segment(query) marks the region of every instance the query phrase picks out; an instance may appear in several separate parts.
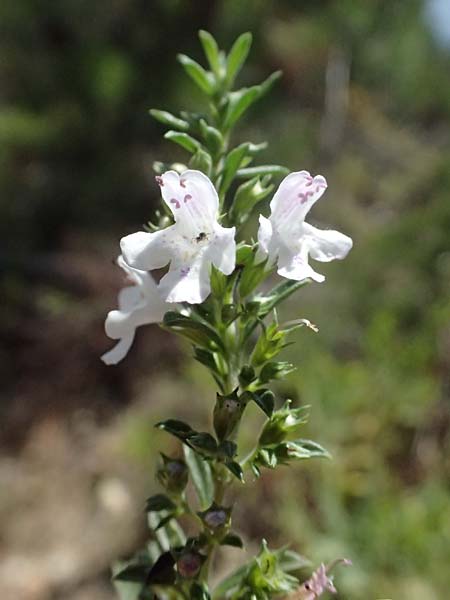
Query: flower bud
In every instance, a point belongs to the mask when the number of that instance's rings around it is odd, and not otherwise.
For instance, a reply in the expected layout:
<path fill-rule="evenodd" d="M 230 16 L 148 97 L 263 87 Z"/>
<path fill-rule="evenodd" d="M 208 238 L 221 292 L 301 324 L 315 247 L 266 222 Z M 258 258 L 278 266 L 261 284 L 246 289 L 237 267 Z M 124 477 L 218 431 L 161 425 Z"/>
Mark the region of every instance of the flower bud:
<path fill-rule="evenodd" d="M 231 507 L 224 507 L 213 503 L 207 510 L 198 513 L 206 529 L 216 538 L 221 538 L 229 529 L 231 521 Z"/>
<path fill-rule="evenodd" d="M 204 562 L 206 557 L 194 550 L 184 550 L 176 562 L 177 570 L 180 576 L 185 579 L 192 579 L 196 577 L 199 573 Z"/>
<path fill-rule="evenodd" d="M 302 407 L 294 409 L 290 409 L 290 402 L 289 399 L 280 410 L 275 411 L 270 419 L 266 423 L 260 436 L 259 443 L 262 446 L 266 446 L 279 443 L 285 439 L 290 434 L 294 433 L 300 425 L 306 423 L 307 419 L 306 407 Z"/>
<path fill-rule="evenodd" d="M 157 477 L 162 486 L 168 491 L 172 493 L 181 493 L 187 485 L 188 479 L 188 468 L 184 461 L 169 457 L 161 453 L 162 461 L 157 470 Z"/>
<path fill-rule="evenodd" d="M 245 405 L 237 395 L 237 389 L 227 396 L 223 396 L 217 393 L 217 399 L 214 411 L 214 428 L 219 440 L 224 440 L 232 433 L 239 422 L 243 412 Z"/>

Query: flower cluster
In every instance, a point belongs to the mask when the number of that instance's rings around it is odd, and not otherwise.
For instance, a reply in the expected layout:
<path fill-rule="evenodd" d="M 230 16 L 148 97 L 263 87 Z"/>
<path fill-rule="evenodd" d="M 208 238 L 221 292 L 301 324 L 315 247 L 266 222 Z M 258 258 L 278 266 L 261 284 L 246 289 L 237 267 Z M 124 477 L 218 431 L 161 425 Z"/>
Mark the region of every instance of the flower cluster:
<path fill-rule="evenodd" d="M 336 231 L 318 229 L 304 221 L 310 210 L 327 188 L 325 177 L 304 171 L 292 172 L 280 165 L 248 166 L 267 144 L 246 142 L 229 149 L 231 129 L 254 102 L 265 95 L 280 74 L 275 72 L 260 84 L 235 90 L 231 89 L 250 48 L 251 34 L 242 34 L 226 55 L 207 31 L 199 33 L 210 71 L 186 56 L 178 55 L 184 70 L 207 98 L 208 115 L 183 111 L 178 115 L 153 109 L 150 114 L 170 129 L 164 136 L 191 153 L 188 165 L 153 163 L 163 202 L 157 214 L 158 224 L 123 238 L 118 263 L 132 284 L 119 292 L 118 309 L 109 312 L 105 325 L 107 336 L 119 341 L 102 358 L 106 364 L 116 364 L 127 354 L 139 326 L 153 322 L 190 341 L 195 359 L 205 366 L 217 385 L 211 431 L 202 431 L 184 421 L 172 418 L 160 421 L 155 427 L 180 441 L 183 449 L 174 456 L 163 454 L 156 476 L 163 491 L 148 498 L 145 507 L 153 539 L 113 576 L 116 584 L 126 600 L 179 599 L 206 600 L 267 600 L 293 593 L 292 599 L 312 600 L 335 588 L 327 566 L 321 565 L 303 585 L 292 572 L 309 564 L 302 556 L 285 548 L 273 551 L 264 540 L 258 554 L 209 591 L 209 571 L 214 553 L 222 546 L 244 547 L 244 542 L 233 529 L 233 504 L 226 494 L 234 481 L 244 485 L 248 475 L 260 478 L 265 470 L 306 460 L 330 458 L 330 454 L 318 442 L 301 437 L 309 413 L 306 406 L 294 406 L 288 398 L 280 408 L 270 382 L 284 379 L 296 366 L 279 358 L 292 332 L 302 326 L 318 330 L 304 317 L 280 324 L 277 309 L 282 302 L 309 281 L 323 282 L 325 277 L 310 266 L 309 259 L 324 262 L 344 258 L 352 247 L 352 239 Z M 265 421 L 259 434 L 255 432 L 252 451 L 242 457 L 238 433 L 248 404 L 257 404 Z M 274 177 L 284 177 L 271 200 L 269 217 L 260 215 L 256 242 L 244 240 L 243 230 L 257 204 L 272 194 Z M 282 278 L 270 289 L 267 284 L 275 272 Z"/>
<path fill-rule="evenodd" d="M 181 173 L 171 170 L 157 177 L 163 199 L 173 216 L 174 223 L 168 227 L 151 233 L 142 231 L 124 237 L 121 241 L 121 254 L 118 263 L 135 285 L 122 290 L 119 296 L 119 310 L 109 312 L 105 325 L 107 335 L 113 339 L 120 339 L 119 343 L 101 358 L 107 364 L 115 364 L 125 356 L 132 343 L 137 326 L 160 322 L 172 303 L 201 304 L 211 293 L 211 264 L 225 275 L 232 274 L 236 266 L 236 227 L 222 227 L 219 221 L 219 197 L 213 184 L 205 174 L 196 170 L 187 170 Z M 276 261 L 278 274 L 285 278 L 298 281 L 309 279 L 322 283 L 325 278 L 309 265 L 308 258 L 323 262 L 344 258 L 352 247 L 351 238 L 335 230 L 320 230 L 305 222 L 305 218 L 312 206 L 322 195 L 327 187 L 326 179 L 320 175 L 313 177 L 306 171 L 290 173 L 281 183 L 270 204 L 270 218 L 259 215 L 257 261 L 267 261 L 268 270 Z M 168 270 L 157 285 L 148 271 L 168 266 Z"/>

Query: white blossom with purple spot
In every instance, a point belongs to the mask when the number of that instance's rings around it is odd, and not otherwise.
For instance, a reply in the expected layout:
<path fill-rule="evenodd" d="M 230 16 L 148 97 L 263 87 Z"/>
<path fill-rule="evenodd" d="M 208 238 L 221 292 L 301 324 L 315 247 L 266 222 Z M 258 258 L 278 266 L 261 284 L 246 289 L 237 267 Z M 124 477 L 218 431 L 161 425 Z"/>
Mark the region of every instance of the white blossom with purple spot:
<path fill-rule="evenodd" d="M 271 214 L 268 219 L 260 214 L 259 221 L 260 225 L 258 233 L 258 256 L 261 260 L 268 257 L 270 265 L 277 261 L 277 273 L 283 277 L 299 281 L 309 278 L 321 283 L 326 278 L 315 271 L 308 263 L 309 257 L 322 262 L 345 258 L 352 247 L 353 243 L 351 238 L 337 231 L 318 229 L 303 221 L 313 205 L 322 195 L 327 187 L 327 183 L 324 177 L 320 175 L 313 177 L 306 170 L 289 174 L 281 183 L 270 204 Z"/>
<path fill-rule="evenodd" d="M 236 244 L 235 239 L 235 228 L 224 228 L 218 223 L 219 209 L 219 201 L 217 193 L 212 183 L 207 176 L 197 170 L 187 170 L 180 175 L 174 171 L 169 171 L 157 178 L 163 199 L 173 214 L 175 221 L 174 225 L 154 233 L 138 232 L 127 236 L 121 240 L 122 253 L 127 263 L 133 267 L 148 270 L 165 267 L 170 262 L 169 270 L 159 282 L 159 289 L 162 297 L 168 302 L 187 302 L 193 304 L 202 303 L 210 293 L 210 270 L 212 265 L 226 275 L 231 274 L 235 267 Z"/>

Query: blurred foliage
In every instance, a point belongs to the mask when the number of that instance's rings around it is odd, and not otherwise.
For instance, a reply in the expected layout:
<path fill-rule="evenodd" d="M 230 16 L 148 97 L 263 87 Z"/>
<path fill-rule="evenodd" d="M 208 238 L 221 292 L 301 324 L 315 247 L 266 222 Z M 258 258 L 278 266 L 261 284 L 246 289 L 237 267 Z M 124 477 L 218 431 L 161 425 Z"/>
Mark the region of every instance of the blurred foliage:
<path fill-rule="evenodd" d="M 269 0 L 190 2 L 186 0 L 36 1 L 3 0 L 0 6 L 0 228 L 4 249 L 1 261 L 12 267 L 0 291 L 10 303 L 27 294 L 24 266 L 32 255 L 63 249 L 66 237 L 75 231 L 94 249 L 106 237 L 111 257 L 115 256 L 117 237 L 149 216 L 149 202 L 157 196 L 150 167 L 153 160 L 174 160 L 182 154 L 160 139 L 161 127 L 147 116 L 148 107 L 164 105 L 176 111 L 197 106 L 196 91 L 174 60 L 179 51 L 198 57 L 196 30 L 210 28 L 225 47 L 240 32 L 251 29 L 256 41 L 242 80 L 246 84 L 280 68 L 285 75 L 270 97 L 255 108 L 242 130 L 242 138 L 271 141 L 263 160 L 324 173 L 330 183 L 326 198 L 312 216 L 353 236 L 355 248 L 344 264 L 331 266 L 326 284 L 301 290 L 291 304 L 292 317 L 307 317 L 322 328 L 318 336 L 304 329 L 290 358 L 300 367 L 283 393 L 311 406 L 310 434 L 333 452 L 334 461 L 278 475 L 265 474 L 264 502 L 277 507 L 276 543 L 289 541 L 316 562 L 341 555 L 351 558 L 355 566 L 339 575 L 342 598 L 381 597 L 435 600 L 445 597 L 449 586 L 450 534 L 449 494 L 450 310 L 450 202 L 450 98 L 449 55 L 437 45 L 424 18 L 425 1 Z M 46 289 L 60 313 L 71 301 Z M 255 514 L 269 514 L 255 499 Z M 35 293 L 31 301 L 37 305 L 45 300 Z M 268 533 L 261 524 L 253 534 Z M 133 451 L 141 453 L 140 437 Z"/>

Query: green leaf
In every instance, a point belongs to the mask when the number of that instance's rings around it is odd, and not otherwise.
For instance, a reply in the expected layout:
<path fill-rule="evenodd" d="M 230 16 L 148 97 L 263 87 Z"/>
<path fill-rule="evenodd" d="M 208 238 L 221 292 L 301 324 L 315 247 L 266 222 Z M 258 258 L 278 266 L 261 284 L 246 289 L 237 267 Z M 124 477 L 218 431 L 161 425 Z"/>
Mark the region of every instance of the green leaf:
<path fill-rule="evenodd" d="M 230 210 L 231 221 L 239 225 L 243 224 L 249 217 L 255 205 L 269 195 L 273 188 L 273 184 L 269 184 L 270 178 L 266 183 L 266 178 L 261 178 L 257 176 L 242 184 L 237 189 L 233 203 Z"/>
<path fill-rule="evenodd" d="M 240 243 L 237 248 L 236 259 L 236 264 L 239 266 L 244 266 L 253 260 L 253 247 L 250 245 Z"/>
<path fill-rule="evenodd" d="M 235 78 L 242 67 L 248 55 L 252 42 L 252 34 L 248 32 L 240 35 L 234 43 L 229 53 L 227 58 L 226 81 L 228 86 L 231 87 L 234 82 Z"/>
<path fill-rule="evenodd" d="M 167 510 L 172 511 L 176 509 L 176 506 L 172 500 L 167 496 L 163 494 L 158 494 L 151 497 L 146 500 L 146 512 L 158 512 L 163 510 Z"/>
<path fill-rule="evenodd" d="M 291 171 L 287 168 L 279 165 L 263 165 L 259 166 L 251 167 L 241 169 L 237 171 L 236 176 L 238 178 L 248 178 L 258 176 L 270 175 L 281 176 L 286 176 Z"/>
<path fill-rule="evenodd" d="M 223 125 L 225 130 L 232 127 L 252 104 L 259 98 L 259 86 L 255 86 L 250 88 L 242 88 L 241 90 L 229 93 L 228 98 L 228 104 Z"/>
<path fill-rule="evenodd" d="M 171 552 L 169 551 L 164 553 L 160 556 L 152 567 L 148 575 L 146 583 L 150 585 L 171 585 L 175 582 L 176 576 L 174 568 L 175 562 Z"/>
<path fill-rule="evenodd" d="M 212 163 L 212 159 L 210 154 L 201 148 L 199 148 L 192 157 L 189 164 L 190 168 L 201 171 L 209 177 L 211 175 Z"/>
<path fill-rule="evenodd" d="M 265 364 L 262 369 L 259 376 L 259 381 L 262 383 L 266 383 L 274 379 L 281 379 L 285 377 L 297 368 L 291 363 L 284 361 L 273 361 Z"/>
<path fill-rule="evenodd" d="M 241 467 L 238 462 L 232 461 L 228 461 L 224 463 L 226 464 L 225 465 L 229 470 L 237 479 L 243 483 L 244 483 L 244 480 L 243 471 Z"/>
<path fill-rule="evenodd" d="M 221 540 L 220 545 L 226 545 L 242 549 L 244 546 L 242 539 L 237 534 L 229 533 Z"/>
<path fill-rule="evenodd" d="M 194 358 L 199 362 L 205 366 L 212 371 L 217 372 L 217 365 L 215 360 L 214 353 L 208 350 L 202 348 L 194 347 Z"/>
<path fill-rule="evenodd" d="M 186 121 L 177 117 L 166 111 L 161 110 L 157 109 L 150 109 L 149 112 L 155 119 L 164 124 L 174 129 L 180 130 L 185 132 L 189 130 L 189 123 Z"/>
<path fill-rule="evenodd" d="M 189 425 L 181 421 L 172 419 L 168 419 L 160 422 L 155 425 L 156 428 L 161 429 L 183 441 L 184 441 L 191 435 L 195 433 Z"/>
<path fill-rule="evenodd" d="M 144 584 L 146 580 L 150 570 L 150 565 L 136 564 L 132 564 L 127 566 L 114 575 L 112 579 L 119 581 L 124 581 L 140 583 Z"/>
<path fill-rule="evenodd" d="M 311 565 L 311 561 L 294 551 L 287 548 L 282 548 L 274 552 L 277 554 L 280 568 L 285 572 L 296 571 L 300 569 Z"/>
<path fill-rule="evenodd" d="M 279 284 L 267 295 L 263 297 L 259 297 L 255 299 L 259 304 L 258 314 L 262 318 L 264 317 L 282 301 L 288 297 L 296 291 L 310 282 L 309 278 L 301 281 L 294 281 L 292 280 L 283 282 Z"/>
<path fill-rule="evenodd" d="M 234 442 L 229 440 L 225 440 L 220 443 L 218 449 L 218 453 L 222 456 L 227 459 L 233 459 L 237 454 L 237 444 Z"/>
<path fill-rule="evenodd" d="M 196 140 L 192 137 L 186 133 L 178 132 L 171 130 L 165 133 L 164 138 L 172 141 L 177 144 L 181 146 L 185 149 L 193 154 L 197 152 L 201 148 L 201 144 Z"/>
<path fill-rule="evenodd" d="M 190 590 L 190 594 L 189 596 L 190 600 L 210 600 L 211 597 L 208 590 L 206 585 L 194 582 L 191 586 Z"/>
<path fill-rule="evenodd" d="M 244 143 L 235 148 L 227 155 L 223 169 L 219 193 L 222 198 L 229 188 L 237 171 L 241 165 L 242 161 L 248 151 L 249 143 Z"/>
<path fill-rule="evenodd" d="M 316 442 L 309 440 L 300 439 L 298 440 L 285 442 L 276 448 L 278 459 L 285 462 L 293 459 L 298 460 L 308 459 L 317 457 L 322 458 L 332 458 L 329 452 Z"/>
<path fill-rule="evenodd" d="M 216 331 L 204 323 L 192 318 L 173 311 L 170 311 L 165 314 L 163 321 L 163 325 L 167 328 L 185 337 L 195 344 L 208 349 L 213 349 L 219 347 L 223 348 L 223 344 L 221 339 L 216 332 Z"/>
<path fill-rule="evenodd" d="M 216 456 L 218 448 L 217 443 L 213 436 L 206 432 L 198 432 L 200 433 L 195 433 L 189 436 L 189 444 L 195 450 L 204 455 L 209 457 Z"/>
<path fill-rule="evenodd" d="M 271 390 L 258 390 L 255 392 L 248 392 L 251 396 L 251 398 L 268 417 L 270 418 L 273 413 L 275 402 L 275 396 Z"/>
<path fill-rule="evenodd" d="M 221 68 L 219 54 L 219 49 L 216 41 L 212 35 L 208 32 L 204 30 L 199 30 L 199 37 L 205 54 L 211 69 L 219 79 Z"/>
<path fill-rule="evenodd" d="M 161 518 L 161 519 L 154 528 L 154 532 L 168 525 L 168 523 L 176 516 L 172 513 L 171 513 L 167 515 Z"/>
<path fill-rule="evenodd" d="M 200 123 L 201 132 L 206 145 L 212 156 L 217 156 L 222 150 L 224 141 L 221 132 L 217 129 L 211 126 L 203 119 L 201 119 L 199 125 Z"/>
<path fill-rule="evenodd" d="M 250 106 L 268 92 L 274 83 L 280 76 L 282 72 L 276 72 L 270 76 L 261 84 L 228 93 L 228 102 L 223 125 L 226 130 L 233 126 L 236 122 Z"/>
<path fill-rule="evenodd" d="M 261 97 L 262 97 L 268 93 L 271 89 L 277 80 L 281 78 L 282 74 L 282 71 L 278 70 L 273 73 L 263 82 L 259 85 L 260 91 L 259 90 L 260 96 Z"/>
<path fill-rule="evenodd" d="M 228 284 L 227 277 L 213 265 L 211 265 L 210 277 L 211 289 L 213 295 L 217 298 L 223 299 L 227 289 Z"/>
<path fill-rule="evenodd" d="M 187 74 L 202 91 L 209 95 L 213 94 L 215 90 L 214 80 L 212 74 L 206 71 L 196 62 L 189 57 L 183 54 L 178 54 L 177 59 L 183 67 Z"/>
<path fill-rule="evenodd" d="M 270 270 L 266 270 L 267 260 L 263 260 L 260 262 L 255 264 L 255 262 L 250 263 L 245 266 L 241 274 L 239 281 L 239 292 L 241 297 L 244 298 L 255 290 L 266 278 L 269 274 Z"/>
<path fill-rule="evenodd" d="M 200 456 L 193 450 L 186 446 L 184 446 L 185 459 L 189 469 L 191 478 L 193 483 L 198 497 L 201 510 L 205 510 L 212 504 L 214 496 L 214 485 L 210 465 L 204 458 Z"/>
<path fill-rule="evenodd" d="M 244 365 L 241 370 L 238 377 L 241 387 L 245 387 L 255 380 L 256 378 L 255 370 L 249 365 Z"/>

